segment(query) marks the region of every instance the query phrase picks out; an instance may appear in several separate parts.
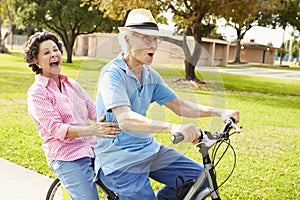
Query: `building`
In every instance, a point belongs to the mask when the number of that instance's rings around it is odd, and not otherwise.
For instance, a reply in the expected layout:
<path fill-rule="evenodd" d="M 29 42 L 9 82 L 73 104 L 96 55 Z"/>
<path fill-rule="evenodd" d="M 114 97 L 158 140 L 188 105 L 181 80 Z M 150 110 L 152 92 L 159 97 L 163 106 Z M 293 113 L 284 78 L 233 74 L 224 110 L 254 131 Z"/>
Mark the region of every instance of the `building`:
<path fill-rule="evenodd" d="M 274 63 L 274 57 L 275 51 L 277 48 L 269 46 L 258 44 L 253 41 L 249 43 L 243 43 L 241 44 L 241 48 L 240 59 L 242 63 L 249 63 L 262 64 L 266 64 L 273 65 Z M 236 48 L 236 44 L 231 44 L 229 48 L 228 63 L 233 62 L 235 58 Z"/>
<path fill-rule="evenodd" d="M 74 46 L 74 56 L 82 56 L 95 57 L 105 59 L 113 59 L 118 55 L 121 50 L 118 40 L 117 34 L 107 33 L 92 33 L 94 34 L 82 35 L 78 36 L 77 42 Z M 225 41 L 221 40 L 211 39 L 207 38 L 203 38 L 201 56 L 197 64 L 199 66 L 226 66 L 229 50 L 229 43 Z M 179 64 L 183 64 L 185 56 L 182 49 L 175 45 L 168 42 L 162 42 L 159 47 L 153 61 L 155 63 Z M 187 37 L 187 41 L 189 46 L 193 50 L 194 41 L 193 37 Z M 171 36 L 177 39 L 181 39 L 183 36 Z"/>
<path fill-rule="evenodd" d="M 111 60 L 117 56 L 121 50 L 121 48 L 118 41 L 117 34 L 107 33 L 95 33 L 91 34 L 78 36 L 77 42 L 74 47 L 74 56 L 85 56 Z M 234 61 L 236 50 L 236 44 L 230 44 L 226 41 L 216 39 L 202 38 L 203 41 L 202 46 L 201 56 L 196 66 L 225 66 L 229 63 Z M 242 63 L 263 64 L 274 65 L 274 56 L 276 48 L 269 46 L 258 44 L 253 41 L 249 43 L 243 43 L 241 46 L 241 52 L 240 59 Z M 181 48 L 168 42 L 163 42 L 159 45 L 158 52 L 155 54 L 153 62 L 155 63 L 168 64 L 183 64 L 185 56 Z M 193 48 L 194 42 L 193 38 L 189 36 L 187 39 L 189 47 Z M 176 39 L 181 39 L 183 36 L 171 36 Z"/>

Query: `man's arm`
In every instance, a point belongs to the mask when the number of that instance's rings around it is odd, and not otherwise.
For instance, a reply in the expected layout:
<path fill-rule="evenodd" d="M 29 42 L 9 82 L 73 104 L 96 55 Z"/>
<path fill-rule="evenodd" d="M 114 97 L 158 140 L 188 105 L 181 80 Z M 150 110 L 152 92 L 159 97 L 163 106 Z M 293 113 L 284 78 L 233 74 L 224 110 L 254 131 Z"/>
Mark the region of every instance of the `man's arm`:
<path fill-rule="evenodd" d="M 130 130 L 136 132 L 156 133 L 161 132 L 171 132 L 172 124 L 166 122 L 155 120 L 150 119 L 145 117 L 144 116 L 132 111 L 130 107 L 128 106 L 121 106 L 111 109 L 114 114 L 118 122 L 119 126 L 121 130 Z"/>
<path fill-rule="evenodd" d="M 239 112 L 235 110 L 228 110 L 219 108 L 215 108 L 208 106 L 203 105 L 194 103 L 177 97 L 173 100 L 165 104 L 165 106 L 169 108 L 171 110 L 177 115 L 189 118 L 195 118 L 206 117 L 219 116 L 223 118 L 230 116 L 234 117 L 236 121 L 236 124 L 239 120 Z"/>
<path fill-rule="evenodd" d="M 184 134 L 184 138 L 183 142 L 192 142 L 199 138 L 200 134 L 195 124 L 181 124 L 181 125 L 155 120 L 150 119 L 145 117 L 144 116 L 132 111 L 130 107 L 128 106 L 120 106 L 112 109 L 112 111 L 114 114 L 118 122 L 119 126 L 121 130 L 130 130 L 135 132 L 154 133 L 164 132 L 167 133 L 171 133 L 173 134 L 177 132 Z"/>

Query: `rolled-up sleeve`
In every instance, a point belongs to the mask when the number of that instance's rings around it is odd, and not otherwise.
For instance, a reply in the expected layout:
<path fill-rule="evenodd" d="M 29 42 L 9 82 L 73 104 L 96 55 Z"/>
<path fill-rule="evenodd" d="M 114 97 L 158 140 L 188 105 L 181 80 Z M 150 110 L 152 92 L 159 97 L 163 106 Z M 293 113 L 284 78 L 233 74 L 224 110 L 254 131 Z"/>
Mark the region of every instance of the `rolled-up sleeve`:
<path fill-rule="evenodd" d="M 103 104 L 106 110 L 107 111 L 111 111 L 112 108 L 120 106 L 131 106 L 130 101 L 127 92 L 126 88 L 126 84 L 127 83 L 123 82 L 122 75 L 116 70 L 109 70 L 105 72 L 104 72 L 99 81 L 98 89 L 99 91 L 102 95 Z"/>

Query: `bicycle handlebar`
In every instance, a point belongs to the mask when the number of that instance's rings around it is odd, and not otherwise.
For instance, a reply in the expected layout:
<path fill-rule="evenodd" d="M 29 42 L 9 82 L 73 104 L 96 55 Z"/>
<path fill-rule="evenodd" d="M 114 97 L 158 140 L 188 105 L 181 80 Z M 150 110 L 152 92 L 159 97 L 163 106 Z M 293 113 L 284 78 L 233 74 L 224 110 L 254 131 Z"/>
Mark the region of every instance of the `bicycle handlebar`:
<path fill-rule="evenodd" d="M 173 144 L 176 144 L 184 140 L 184 135 L 178 132 L 175 133 L 171 135 L 171 140 Z"/>
<path fill-rule="evenodd" d="M 240 127 L 239 127 L 235 124 L 235 120 L 233 117 L 229 117 L 231 118 L 226 119 L 225 124 L 222 131 L 219 133 L 213 134 L 215 135 L 211 138 L 208 139 L 219 140 L 224 138 L 228 138 L 229 134 L 229 132 L 233 127 L 235 130 L 235 132 L 239 132 L 241 131 Z M 171 135 L 171 140 L 173 144 L 176 144 L 184 140 L 184 135 L 178 132 L 175 133 Z M 199 130 L 201 133 L 201 137 L 198 139 L 200 143 L 203 137 L 203 134 L 207 133 L 211 133 L 208 131 L 202 131 L 200 128 Z"/>

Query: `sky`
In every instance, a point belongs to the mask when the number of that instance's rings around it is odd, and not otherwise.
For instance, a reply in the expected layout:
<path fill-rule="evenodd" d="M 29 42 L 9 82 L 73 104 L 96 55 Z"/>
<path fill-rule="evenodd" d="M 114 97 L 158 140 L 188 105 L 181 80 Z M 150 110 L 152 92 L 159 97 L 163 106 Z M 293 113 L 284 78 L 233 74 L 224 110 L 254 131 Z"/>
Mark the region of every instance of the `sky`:
<path fill-rule="evenodd" d="M 273 47 L 277 47 L 278 49 L 281 45 L 283 40 L 286 41 L 290 39 L 292 30 L 288 28 L 285 32 L 282 28 L 274 29 L 263 27 L 258 26 L 254 26 L 254 27 L 247 31 L 244 37 L 244 42 L 250 42 L 250 40 L 254 39 L 254 42 L 260 44 L 267 45 L 272 42 Z M 218 31 L 216 32 L 220 33 L 225 36 L 227 40 L 231 42 L 235 40 L 237 38 L 235 29 L 231 27 L 225 27 L 224 25 L 224 21 L 220 21 L 218 27 L 219 25 Z M 171 20 L 172 16 L 168 16 L 168 21 L 169 25 L 158 24 L 160 28 L 172 31 L 174 31 L 174 24 Z M 285 34 L 284 36 L 282 35 Z"/>
<path fill-rule="evenodd" d="M 267 45 L 271 42 L 274 47 L 280 47 L 284 39 L 284 41 L 290 40 L 292 31 L 292 28 L 287 28 L 285 31 L 281 28 L 274 29 L 265 27 L 258 26 L 254 26 L 246 32 L 246 33 L 243 40 L 245 42 L 250 42 L 250 40 L 254 39 L 254 42 L 260 44 Z M 224 34 L 226 38 L 228 41 L 232 41 L 236 39 L 237 38 L 235 29 L 231 27 L 225 27 L 221 25 L 218 30 L 218 32 Z"/>

